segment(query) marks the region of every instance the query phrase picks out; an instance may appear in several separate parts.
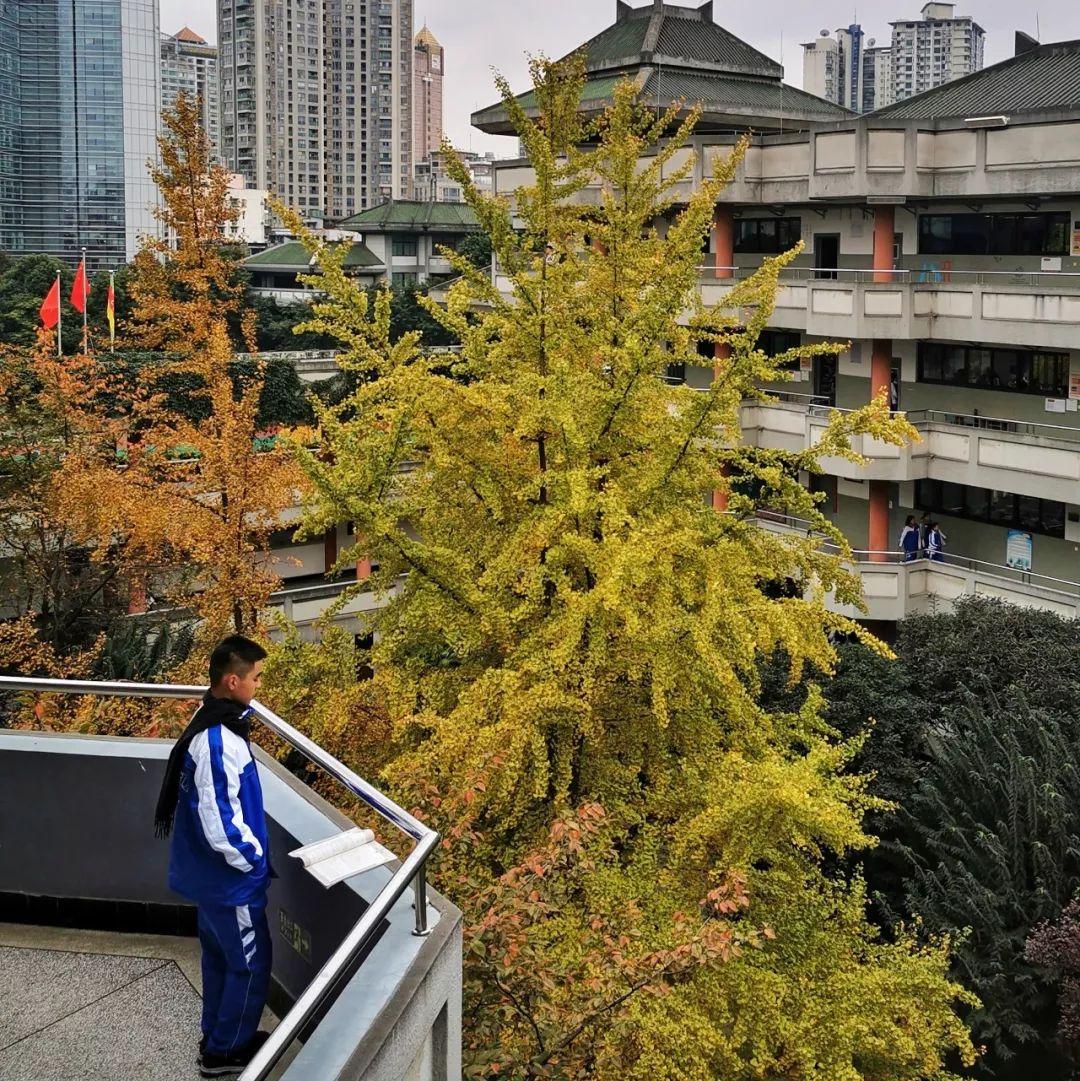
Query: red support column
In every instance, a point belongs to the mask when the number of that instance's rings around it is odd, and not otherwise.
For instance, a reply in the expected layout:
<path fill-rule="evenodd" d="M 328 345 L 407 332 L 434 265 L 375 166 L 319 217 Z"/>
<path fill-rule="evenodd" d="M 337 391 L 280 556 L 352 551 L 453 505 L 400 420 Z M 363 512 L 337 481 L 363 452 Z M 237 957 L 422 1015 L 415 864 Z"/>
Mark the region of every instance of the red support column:
<path fill-rule="evenodd" d="M 885 561 L 885 553 L 891 551 L 889 523 L 889 506 L 890 484 L 880 481 L 869 481 L 869 514 L 868 547 L 872 554 L 871 559 L 877 561 Z M 888 395 L 890 387 L 892 359 L 891 339 L 875 339 L 872 344 L 870 394 L 872 398 L 883 392 Z"/>
<path fill-rule="evenodd" d="M 330 574 L 337 560 L 338 555 L 337 532 L 337 527 L 331 527 L 324 535 L 324 573 Z"/>
<path fill-rule="evenodd" d="M 370 558 L 365 557 L 358 560 L 356 566 L 356 579 L 359 581 L 364 580 L 370 577 L 372 572 L 372 566 Z"/>
<path fill-rule="evenodd" d="M 717 489 L 712 492 L 712 506 L 715 511 L 722 512 L 727 511 L 728 501 L 728 491 Z M 714 348 L 715 359 L 722 360 L 729 358 L 731 354 L 731 345 L 726 342 L 717 342 Z M 717 364 L 714 368 L 714 379 L 719 378 L 721 371 L 721 366 Z"/>
<path fill-rule="evenodd" d="M 715 277 L 719 279 L 734 277 L 734 222 L 731 209 L 725 206 L 717 205 L 714 211 L 714 217 L 712 225 Z"/>
<path fill-rule="evenodd" d="M 893 258 L 895 227 L 895 207 L 889 206 L 875 206 L 873 248 L 873 281 L 888 283 L 894 281 L 893 266 Z"/>
<path fill-rule="evenodd" d="M 869 481 L 869 516 L 868 547 L 873 561 L 886 561 L 886 555 L 891 549 L 889 533 L 889 496 L 890 484 L 882 481 Z"/>
<path fill-rule="evenodd" d="M 890 390 L 892 366 L 892 348 L 890 339 L 874 339 L 872 344 L 871 365 L 871 380 L 870 395 L 871 399 L 883 392 L 888 394 Z"/>

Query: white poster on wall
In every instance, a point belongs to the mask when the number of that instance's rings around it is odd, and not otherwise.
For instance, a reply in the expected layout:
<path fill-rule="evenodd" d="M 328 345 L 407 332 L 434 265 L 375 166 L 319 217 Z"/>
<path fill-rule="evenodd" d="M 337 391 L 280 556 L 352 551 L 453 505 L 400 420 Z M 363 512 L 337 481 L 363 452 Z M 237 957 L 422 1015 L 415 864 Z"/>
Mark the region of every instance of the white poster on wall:
<path fill-rule="evenodd" d="M 1011 568 L 1024 571 L 1030 571 L 1032 567 L 1032 534 L 1017 530 L 1009 530 L 1007 537 L 1006 564 Z"/>

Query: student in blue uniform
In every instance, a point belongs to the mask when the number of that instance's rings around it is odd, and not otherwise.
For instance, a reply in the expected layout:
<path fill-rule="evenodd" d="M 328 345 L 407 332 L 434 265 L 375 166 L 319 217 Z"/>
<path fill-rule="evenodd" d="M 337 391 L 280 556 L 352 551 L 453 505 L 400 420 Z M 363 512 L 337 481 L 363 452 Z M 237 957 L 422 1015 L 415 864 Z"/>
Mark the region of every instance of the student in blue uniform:
<path fill-rule="evenodd" d="M 928 533 L 927 544 L 930 560 L 935 561 L 944 562 L 944 557 L 943 553 L 945 545 L 945 536 L 938 523 L 932 522 Z"/>
<path fill-rule="evenodd" d="M 905 554 L 905 561 L 912 561 L 919 558 L 920 546 L 920 530 L 914 515 L 908 515 L 899 539 L 899 547 Z"/>
<path fill-rule="evenodd" d="M 249 742 L 250 703 L 258 688 L 266 652 L 257 643 L 238 635 L 225 638 L 212 652 L 209 665 L 210 687 L 198 710 L 170 754 L 154 820 L 158 837 L 171 835 L 169 887 L 196 903 L 202 958 L 203 1005 L 199 1063 L 202 1078 L 238 1076 L 268 1036 L 257 1029 L 269 986 L 272 947 L 265 913 L 270 870 L 262 790 Z"/>

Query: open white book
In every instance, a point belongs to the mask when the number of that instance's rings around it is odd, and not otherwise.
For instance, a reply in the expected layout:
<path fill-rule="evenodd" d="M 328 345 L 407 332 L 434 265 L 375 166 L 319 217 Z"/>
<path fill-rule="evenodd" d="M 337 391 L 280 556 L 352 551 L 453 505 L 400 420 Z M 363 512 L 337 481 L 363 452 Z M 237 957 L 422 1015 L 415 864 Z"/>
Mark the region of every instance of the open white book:
<path fill-rule="evenodd" d="M 394 860 L 394 854 L 375 841 L 372 830 L 357 827 L 291 851 L 289 855 L 301 860 L 306 870 L 327 889 L 347 878 Z"/>

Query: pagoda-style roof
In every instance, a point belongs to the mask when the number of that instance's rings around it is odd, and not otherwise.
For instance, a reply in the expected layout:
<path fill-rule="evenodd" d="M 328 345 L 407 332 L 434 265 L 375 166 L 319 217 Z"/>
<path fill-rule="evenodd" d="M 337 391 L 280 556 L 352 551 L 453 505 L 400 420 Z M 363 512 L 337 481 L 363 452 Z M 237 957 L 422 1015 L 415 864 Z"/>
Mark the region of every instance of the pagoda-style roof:
<path fill-rule="evenodd" d="M 201 45 L 207 45 L 206 40 L 188 27 L 186 25 L 174 35 L 176 40 L 186 43 Z"/>
<path fill-rule="evenodd" d="M 784 84 L 782 66 L 714 22 L 712 0 L 694 9 L 653 0 L 648 6 L 635 8 L 621 0 L 616 0 L 616 22 L 575 50 L 585 55 L 587 79 L 582 98 L 583 112 L 600 112 L 610 104 L 615 87 L 624 78 L 634 82 L 641 100 L 663 108 L 680 99 L 688 106 L 700 103 L 704 111 L 698 130 L 767 130 L 799 128 L 813 122 L 832 121 L 853 115 L 843 107 Z M 472 115 L 473 125 L 492 134 L 515 134 L 501 101 Z M 536 95 L 530 91 L 516 98 L 529 116 L 537 115 Z"/>
<path fill-rule="evenodd" d="M 480 225 L 473 210 L 466 203 L 431 202 L 408 200 L 391 200 L 360 212 L 337 223 L 335 227 L 365 234 L 378 234 L 392 232 L 471 232 L 480 230 Z"/>
<path fill-rule="evenodd" d="M 299 241 L 288 241 L 268 248 L 243 260 L 241 265 L 250 269 L 288 273 L 308 273 L 316 269 L 314 261 L 304 244 Z M 360 241 L 356 241 L 351 246 L 343 261 L 343 266 L 347 268 L 383 268 L 383 262 Z"/>

